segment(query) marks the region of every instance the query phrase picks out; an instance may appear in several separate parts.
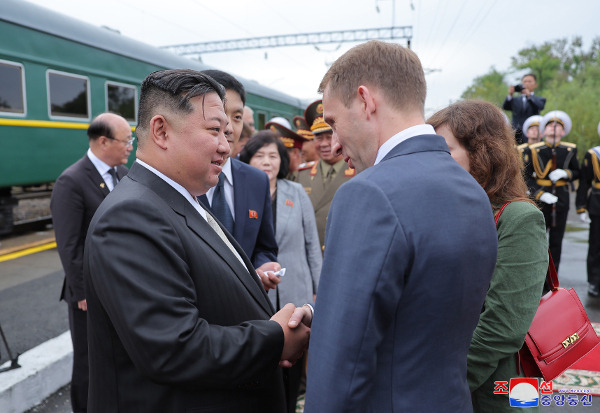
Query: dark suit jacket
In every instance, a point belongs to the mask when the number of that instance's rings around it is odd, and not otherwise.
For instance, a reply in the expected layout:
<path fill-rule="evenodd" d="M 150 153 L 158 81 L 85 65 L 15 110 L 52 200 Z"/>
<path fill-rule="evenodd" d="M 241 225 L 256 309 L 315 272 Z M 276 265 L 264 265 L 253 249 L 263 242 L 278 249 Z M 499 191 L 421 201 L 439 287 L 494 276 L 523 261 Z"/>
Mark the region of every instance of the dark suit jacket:
<path fill-rule="evenodd" d="M 91 219 L 99 205 L 110 192 L 101 176 L 87 155 L 85 156 L 65 170 L 59 177 L 54 185 L 51 198 L 51 208 L 58 251 L 65 274 L 65 278 L 60 297 L 71 304 L 85 299 L 83 277 L 83 254 L 85 239 Z M 117 166 L 117 176 L 120 180 L 127 174 L 128 170 L 125 166 Z"/>
<path fill-rule="evenodd" d="M 497 250 L 497 236 L 489 200 L 480 185 L 450 157 L 444 138 L 434 135 L 423 135 L 410 138 L 400 143 L 377 165 L 367 169 L 340 187 L 336 193 L 329 213 L 324 260 L 312 327 L 307 382 L 305 413 L 372 412 L 473 412 L 466 378 L 467 354 L 495 265 Z"/>
<path fill-rule="evenodd" d="M 186 199 L 166 182 L 136 162 L 124 179 L 99 208 L 90 225 L 85 251 L 84 274 L 87 289 L 90 374 L 89 412 L 282 412 L 285 404 L 281 369 L 277 367 L 285 341 L 280 325 L 269 320 L 273 313 L 273 309 L 251 264 L 235 240 L 228 237 L 246 263 L 245 268 L 219 237 Z"/>
<path fill-rule="evenodd" d="M 236 159 L 230 159 L 233 177 L 235 219 L 234 232 L 233 236 L 250 258 L 253 265 L 257 268 L 267 262 L 277 261 L 278 249 L 274 233 L 269 181 L 267 175 L 262 171 Z M 207 197 L 203 194 L 199 199 L 206 207 L 210 209 Z"/>
<path fill-rule="evenodd" d="M 534 115 L 539 115 L 544 108 L 547 99 L 534 94 L 530 96 L 530 98 L 526 99 L 526 103 L 524 106 L 521 95 L 513 96 L 510 100 L 506 98 L 503 104 L 503 109 L 506 110 L 512 111 L 512 126 L 516 129 L 521 130 L 526 119 Z"/>

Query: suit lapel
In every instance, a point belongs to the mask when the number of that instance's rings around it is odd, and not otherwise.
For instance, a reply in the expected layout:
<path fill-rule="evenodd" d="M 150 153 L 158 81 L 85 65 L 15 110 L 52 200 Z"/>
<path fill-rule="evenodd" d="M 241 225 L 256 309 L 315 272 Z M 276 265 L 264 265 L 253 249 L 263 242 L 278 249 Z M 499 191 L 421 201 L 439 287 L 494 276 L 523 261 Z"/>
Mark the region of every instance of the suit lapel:
<path fill-rule="evenodd" d="M 281 241 L 281 234 L 286 233 L 286 228 L 288 224 L 292 209 L 290 206 L 286 205 L 286 201 L 289 200 L 293 202 L 292 195 L 289 191 L 290 188 L 284 180 L 278 178 L 277 191 L 277 198 L 276 202 L 277 206 L 276 221 L 276 241 L 279 245 Z"/>
<path fill-rule="evenodd" d="M 242 201 L 246 198 L 246 178 L 243 173 L 239 170 L 239 164 L 232 159 L 230 159 L 234 186 L 233 184 L 234 201 L 233 199 L 235 213 L 234 236 L 237 239 L 243 239 L 245 226 L 248 219 L 248 211 L 243 208 L 248 204 Z"/>
<path fill-rule="evenodd" d="M 135 180 L 145 184 L 153 189 L 174 211 L 185 219 L 187 226 L 225 262 L 259 305 L 271 316 L 274 312 L 261 283 L 257 276 L 253 273 L 254 269 L 243 250 L 233 238 L 227 235 L 227 231 L 221 227 L 231 243 L 245 262 L 246 267 L 243 266 L 219 236 L 185 198 L 167 183 L 150 171 L 138 164 L 133 164 L 128 176 Z M 214 217 L 207 207 L 203 208 Z"/>
<path fill-rule="evenodd" d="M 100 174 L 96 168 L 87 155 L 85 155 L 83 159 L 84 159 L 84 169 L 86 170 L 87 174 L 90 179 L 92 183 L 93 188 L 95 188 L 103 194 L 103 197 L 106 197 L 110 192 L 105 182 Z"/>
<path fill-rule="evenodd" d="M 188 227 L 207 243 L 229 266 L 236 276 L 262 308 L 270 315 L 273 311 L 258 277 L 255 275 L 253 266 L 235 239 L 231 237 L 209 210 L 205 208 L 206 212 L 212 216 L 225 234 L 232 245 L 244 261 L 245 266 L 243 266 L 219 236 L 191 205 L 185 205 L 185 210 L 184 214 Z"/>

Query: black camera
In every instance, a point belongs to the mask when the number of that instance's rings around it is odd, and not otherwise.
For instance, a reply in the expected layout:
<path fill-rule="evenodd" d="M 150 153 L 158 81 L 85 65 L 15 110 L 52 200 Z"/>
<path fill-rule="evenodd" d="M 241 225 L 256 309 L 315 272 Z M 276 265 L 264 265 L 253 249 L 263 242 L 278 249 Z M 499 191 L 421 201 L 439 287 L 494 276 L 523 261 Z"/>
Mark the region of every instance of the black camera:
<path fill-rule="evenodd" d="M 521 92 L 524 88 L 522 84 L 518 84 L 514 86 L 514 91 L 517 92 Z"/>

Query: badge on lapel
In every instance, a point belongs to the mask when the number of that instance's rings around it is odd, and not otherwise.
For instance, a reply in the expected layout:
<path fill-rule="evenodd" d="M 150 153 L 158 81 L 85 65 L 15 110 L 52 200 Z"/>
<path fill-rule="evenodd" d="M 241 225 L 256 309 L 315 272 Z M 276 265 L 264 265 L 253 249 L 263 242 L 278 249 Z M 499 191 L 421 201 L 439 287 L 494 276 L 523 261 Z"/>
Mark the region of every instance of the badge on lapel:
<path fill-rule="evenodd" d="M 256 211 L 254 210 L 249 210 L 249 218 L 252 219 L 258 219 L 258 215 Z"/>
<path fill-rule="evenodd" d="M 104 189 L 105 187 L 105 183 L 104 182 L 99 184 L 100 188 Z"/>
<path fill-rule="evenodd" d="M 294 205 L 293 201 L 288 199 L 285 201 L 285 205 L 288 206 L 293 207 Z"/>

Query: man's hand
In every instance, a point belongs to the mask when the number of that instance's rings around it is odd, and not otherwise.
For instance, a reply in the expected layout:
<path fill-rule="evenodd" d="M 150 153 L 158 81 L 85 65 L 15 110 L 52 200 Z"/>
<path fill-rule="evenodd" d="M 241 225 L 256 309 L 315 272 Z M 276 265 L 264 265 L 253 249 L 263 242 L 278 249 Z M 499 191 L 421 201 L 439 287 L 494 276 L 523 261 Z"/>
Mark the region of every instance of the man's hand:
<path fill-rule="evenodd" d="M 87 311 L 87 302 L 84 298 L 84 300 L 78 301 L 78 308 L 83 311 Z"/>
<path fill-rule="evenodd" d="M 294 311 L 288 322 L 288 327 L 295 328 L 301 323 L 308 327 L 311 327 L 313 315 L 313 310 L 307 303 L 301 307 L 297 307 Z"/>
<path fill-rule="evenodd" d="M 270 320 L 277 322 L 283 330 L 284 334 L 284 346 L 279 365 L 282 367 L 291 367 L 302 355 L 307 348 L 310 335 L 310 328 L 303 323 L 298 323 L 296 328 L 291 328 L 289 326 L 290 321 L 296 310 L 295 305 L 288 303 L 278 312 Z"/>
<path fill-rule="evenodd" d="M 558 197 L 550 193 L 546 192 L 545 192 L 540 196 L 539 200 L 547 204 L 551 205 L 557 202 L 558 201 Z"/>
<path fill-rule="evenodd" d="M 529 98 L 531 94 L 531 91 L 528 89 L 524 87 L 520 93 L 526 95 L 528 99 Z"/>
<path fill-rule="evenodd" d="M 508 95 L 512 97 L 515 92 L 514 86 L 509 86 L 508 91 Z"/>
<path fill-rule="evenodd" d="M 272 274 L 267 274 L 264 272 L 271 271 L 276 272 L 281 269 L 281 265 L 276 262 L 268 262 L 255 269 L 262 282 L 265 290 L 275 289 L 280 282 L 281 282 L 281 278 Z"/>
<path fill-rule="evenodd" d="M 554 183 L 561 179 L 564 179 L 568 178 L 568 173 L 563 169 L 557 169 L 549 173 L 548 178 Z"/>

